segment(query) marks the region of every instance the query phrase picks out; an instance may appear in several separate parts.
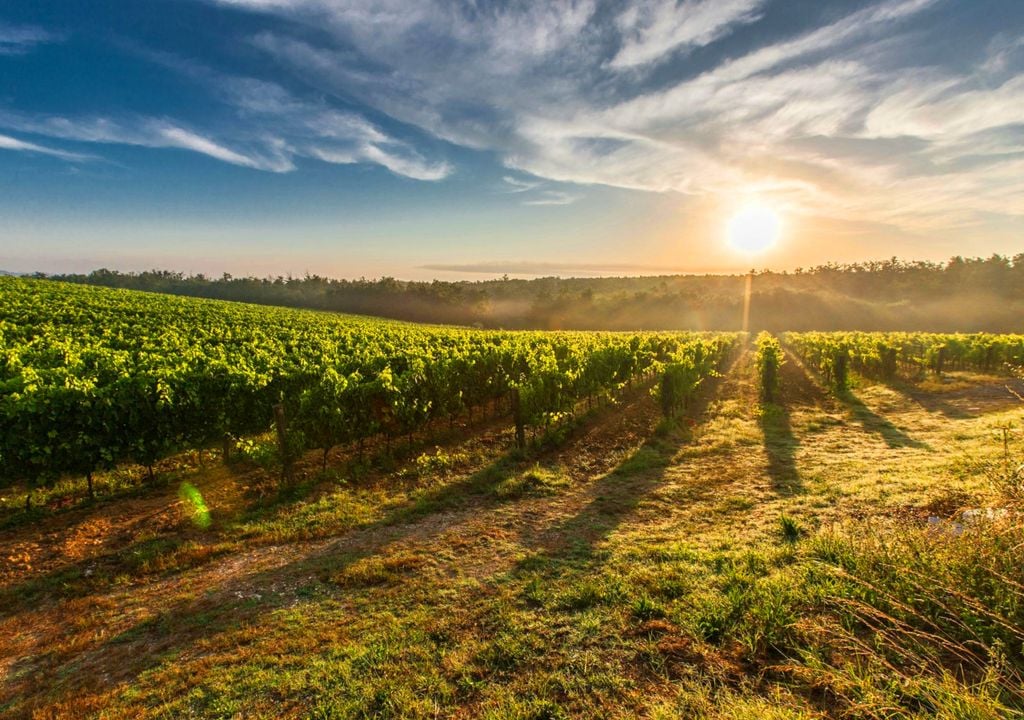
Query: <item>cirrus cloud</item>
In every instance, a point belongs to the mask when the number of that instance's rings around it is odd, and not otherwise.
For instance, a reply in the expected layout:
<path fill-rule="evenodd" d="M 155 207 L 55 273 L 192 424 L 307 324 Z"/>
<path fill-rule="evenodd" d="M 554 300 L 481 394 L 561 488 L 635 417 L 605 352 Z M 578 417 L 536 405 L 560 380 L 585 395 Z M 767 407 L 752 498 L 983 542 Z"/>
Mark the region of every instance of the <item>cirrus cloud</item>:
<path fill-rule="evenodd" d="M 48 31 L 40 27 L 32 25 L 12 25 L 0 22 L 0 55 L 22 55 L 29 52 L 39 45 L 57 42 L 63 39 L 63 35 Z"/>
<path fill-rule="evenodd" d="M 115 143 L 184 150 L 253 170 L 290 173 L 306 162 L 376 165 L 405 178 L 436 182 L 456 171 L 445 155 L 446 143 L 494 156 L 509 174 L 502 184 L 510 202 L 534 205 L 570 205 L 587 185 L 723 198 L 758 192 L 797 212 L 916 231 L 973 226 L 993 216 L 1019 222 L 1024 194 L 1024 44 L 1024 13 L 1008 3 L 1001 33 L 966 33 L 944 53 L 956 12 L 965 17 L 973 0 L 823 0 L 795 13 L 785 0 L 582 0 L 504 3 L 487 0 L 200 0 L 224 13 L 225 40 L 235 51 L 232 58 L 193 60 L 145 47 L 136 54 L 204 88 L 218 110 L 196 118 L 184 107 L 163 115 L 0 114 L 0 128 L 41 138 L 30 142 L 47 149 L 45 138 L 82 143 Z M 9 47 L 32 47 L 53 34 L 7 34 Z M 241 58 L 250 61 L 246 72 L 218 67 Z"/>
<path fill-rule="evenodd" d="M 549 181 L 723 196 L 750 191 L 776 196 L 794 210 L 915 229 L 971 224 L 986 215 L 1020 216 L 1024 185 L 1016 160 L 1024 118 L 1023 60 L 1011 41 L 983 45 L 959 65 L 920 59 L 938 39 L 922 28 L 953 0 L 880 0 L 855 7 L 831 5 L 818 22 L 794 31 L 776 30 L 771 40 L 716 50 L 725 38 L 768 19 L 777 3 L 757 0 L 634 0 L 611 7 L 590 3 L 486 5 L 425 0 L 410 10 L 395 0 L 369 4 L 351 0 L 224 0 L 234 7 L 289 19 L 291 30 L 266 30 L 251 37 L 252 45 L 302 75 L 314 87 L 333 97 L 353 97 L 375 110 L 452 143 L 498 153 L 506 167 Z M 690 63 L 686 53 L 699 47 L 710 51 L 700 63 Z"/>

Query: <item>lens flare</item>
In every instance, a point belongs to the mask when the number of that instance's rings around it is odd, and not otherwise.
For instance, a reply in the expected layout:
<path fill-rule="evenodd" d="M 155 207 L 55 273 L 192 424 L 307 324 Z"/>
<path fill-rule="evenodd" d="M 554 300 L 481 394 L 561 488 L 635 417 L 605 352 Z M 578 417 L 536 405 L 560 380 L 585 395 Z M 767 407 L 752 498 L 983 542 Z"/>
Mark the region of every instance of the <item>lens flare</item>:
<path fill-rule="evenodd" d="M 190 512 L 192 522 L 198 527 L 204 529 L 209 527 L 211 523 L 210 511 L 198 489 L 190 483 L 184 481 L 179 488 L 179 496 Z"/>

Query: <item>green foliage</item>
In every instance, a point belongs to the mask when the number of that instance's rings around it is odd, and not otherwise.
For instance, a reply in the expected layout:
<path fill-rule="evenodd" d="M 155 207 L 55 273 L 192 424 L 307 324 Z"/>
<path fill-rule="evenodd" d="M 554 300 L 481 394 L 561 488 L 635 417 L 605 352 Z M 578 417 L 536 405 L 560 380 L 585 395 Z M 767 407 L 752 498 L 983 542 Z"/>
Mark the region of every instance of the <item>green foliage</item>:
<path fill-rule="evenodd" d="M 698 389 L 704 379 L 717 374 L 717 369 L 735 346 L 739 336 L 733 335 L 725 335 L 712 338 L 697 340 L 678 348 L 663 366 L 661 380 L 657 392 L 663 416 L 667 418 L 673 418 L 686 409 L 689 403 L 696 395 Z"/>
<path fill-rule="evenodd" d="M 864 376 L 887 382 L 900 380 L 915 381 L 923 379 L 929 371 L 938 376 L 950 371 L 970 371 L 982 373 L 1006 372 L 1024 362 L 1024 335 L 995 335 L 987 333 L 955 334 L 896 332 L 879 333 L 859 332 L 808 332 L 784 334 L 784 340 L 808 365 L 817 368 L 832 386 L 840 390 L 846 387 L 845 371 L 852 370 Z"/>
<path fill-rule="evenodd" d="M 470 458 L 467 454 L 458 452 L 447 452 L 438 447 L 434 453 L 424 453 L 418 456 L 415 461 L 416 472 L 422 476 L 433 476 L 448 473 L 460 466 L 468 463 Z"/>
<path fill-rule="evenodd" d="M 83 475 L 130 460 L 151 468 L 160 459 L 181 449 L 219 445 L 225 436 L 244 437 L 266 432 L 274 420 L 274 406 L 283 407 L 286 429 L 283 447 L 274 452 L 260 444 L 240 445 L 241 456 L 265 467 L 284 461 L 285 467 L 305 449 L 320 448 L 325 468 L 332 447 L 360 442 L 379 434 L 410 437 L 440 420 L 499 406 L 514 392 L 518 394 L 517 426 L 546 430 L 572 417 L 580 400 L 607 395 L 666 359 L 688 368 L 679 388 L 684 398 L 736 337 L 679 333 L 518 333 L 417 326 L 353 317 L 171 297 L 8 277 L 0 281 L 0 482 L 48 483 L 66 474 Z"/>
<path fill-rule="evenodd" d="M 271 442 L 249 439 L 240 439 L 235 445 L 235 454 L 234 459 L 248 462 L 267 470 L 276 469 L 280 462 L 279 454 L 275 444 Z"/>
<path fill-rule="evenodd" d="M 783 340 L 807 363 L 818 370 L 822 378 L 835 394 L 841 395 L 848 390 L 851 349 L 857 347 L 855 339 L 850 339 L 853 334 L 841 333 L 786 333 Z M 873 339 L 874 334 L 863 334 Z"/>
<path fill-rule="evenodd" d="M 570 484 L 570 480 L 564 473 L 537 465 L 520 474 L 508 478 L 495 485 L 495 494 L 502 499 L 508 499 L 520 497 L 530 494 L 547 495 L 554 493 Z"/>
<path fill-rule="evenodd" d="M 661 605 L 644 592 L 633 600 L 631 604 L 631 613 L 638 619 L 642 621 L 648 621 L 654 619 L 665 617 L 665 610 Z"/>
<path fill-rule="evenodd" d="M 901 708 L 887 717 L 920 717 L 926 710 L 929 717 L 988 718 L 1019 717 L 1024 710 L 1024 601 L 1024 564 L 1020 563 L 1019 550 L 1024 540 L 1024 527 L 1010 518 L 981 521 L 959 531 L 952 526 L 922 529 L 908 526 L 897 532 L 876 533 L 869 527 L 822 534 L 810 540 L 811 556 L 827 565 L 831 572 L 809 571 L 804 583 L 821 586 L 824 607 L 838 619 L 827 639 L 837 664 L 815 668 L 824 686 L 845 688 L 847 696 L 868 706 Z"/>
<path fill-rule="evenodd" d="M 756 342 L 756 354 L 755 358 L 760 382 L 762 400 L 766 402 L 773 402 L 777 392 L 779 381 L 779 372 L 784 360 L 782 348 L 777 338 L 767 332 L 763 332 L 758 335 Z"/>
<path fill-rule="evenodd" d="M 805 532 L 805 531 L 800 521 L 791 516 L 783 514 L 779 518 L 779 531 L 784 541 L 788 543 L 796 543 Z"/>

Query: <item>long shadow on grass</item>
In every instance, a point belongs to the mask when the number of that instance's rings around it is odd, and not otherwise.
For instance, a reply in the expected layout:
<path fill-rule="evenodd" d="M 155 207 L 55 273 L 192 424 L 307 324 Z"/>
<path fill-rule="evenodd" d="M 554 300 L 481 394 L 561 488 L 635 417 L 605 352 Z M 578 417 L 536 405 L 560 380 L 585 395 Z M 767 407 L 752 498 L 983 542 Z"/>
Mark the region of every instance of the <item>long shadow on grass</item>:
<path fill-rule="evenodd" d="M 191 595 L 155 610 L 155 614 L 91 649 L 60 652 L 49 648 L 49 639 L 41 637 L 35 651 L 13 664 L 14 676 L 45 676 L 53 679 L 47 690 L 48 697 L 67 696 L 82 686 L 111 688 L 160 665 L 169 655 L 187 654 L 194 644 L 263 620 L 268 614 L 294 603 L 297 597 L 329 587 L 330 579 L 360 560 L 385 553 L 388 548 L 413 535 L 421 542 L 446 531 L 444 522 L 421 526 L 412 523 L 423 516 L 475 503 L 494 504 L 500 501 L 492 488 L 519 468 L 515 455 L 509 454 L 470 476 L 425 493 L 393 511 L 381 520 L 358 527 L 338 540 L 298 558 L 258 572 L 241 574 L 225 580 L 215 579 L 208 588 L 198 587 Z M 61 670 L 80 663 L 103 665 L 103 680 Z"/>
<path fill-rule="evenodd" d="M 50 599 L 67 600 L 107 591 L 119 575 L 136 575 L 141 566 L 183 549 L 190 542 L 215 542 L 226 537 L 176 528 L 118 545 L 0 588 L 0 619 Z M 54 510 L 34 507 L 30 513 L 19 512 L 0 519 L 0 544 L 30 522 L 43 523 L 61 520 L 82 524 L 104 514 L 108 508 L 123 500 L 153 497 L 166 499 L 166 505 L 158 506 L 150 515 L 162 513 L 175 504 L 178 498 L 173 489 L 206 469 L 201 465 L 184 471 L 177 466 L 161 472 L 156 483 L 143 482 L 126 491 L 99 495 L 93 500 L 80 501 L 71 507 Z M 319 474 L 320 450 L 306 452 L 296 466 L 301 481 L 285 491 L 262 494 L 254 498 L 231 518 L 231 525 L 273 518 L 278 511 L 316 499 L 324 484 Z M 394 455 L 410 462 L 418 449 L 452 447 L 465 440 L 465 431 L 480 432 L 500 426 L 505 420 L 499 415 L 485 413 L 476 419 L 470 418 L 457 428 L 441 426 L 419 436 L 412 447 L 395 441 Z M 234 459 L 227 467 L 237 483 L 274 488 L 276 471 Z M 344 463 L 366 460 L 379 463 L 386 460 L 385 441 L 379 437 L 366 443 L 365 454 L 355 445 L 334 449 L 335 469 L 339 456 Z M 191 569 L 222 556 L 224 551 L 197 554 L 158 572 L 146 573 L 146 579 L 163 578 Z M 428 493 L 403 512 L 411 519 L 437 502 L 439 508 L 447 502 L 442 494 Z M 147 518 L 141 517 L 121 529 L 120 535 L 133 534 Z"/>
<path fill-rule="evenodd" d="M 188 555 L 189 542 L 210 543 L 238 538 L 229 534 L 212 534 L 176 527 L 167 531 L 106 550 L 0 588 L 0 618 L 53 599 L 68 600 L 108 591 L 118 576 L 130 576 L 150 581 L 163 579 L 192 569 L 224 556 L 225 550 Z M 485 485 L 489 478 L 507 465 L 512 455 L 505 455 L 497 462 L 461 481 L 422 493 L 381 521 L 338 529 L 338 533 L 373 529 L 385 525 L 412 521 L 425 514 L 459 506 L 464 499 L 475 497 L 473 487 Z M 289 489 L 255 497 L 230 520 L 228 526 L 274 518 L 276 513 L 316 499 L 323 485 L 316 468 L 312 468 L 306 457 L 304 480 Z M 101 498 L 90 506 L 74 508 L 84 522 L 120 497 Z M 178 551 L 185 551 L 184 561 L 168 563 L 163 569 L 140 574 L 139 570 L 147 564 L 157 563 Z M 142 488 L 151 495 L 157 489 L 166 496 L 168 505 L 157 508 L 154 514 L 165 511 L 178 497 L 167 493 L 167 485 L 178 484 L 165 478 L 159 485 Z M 465 437 L 443 431 L 434 441 L 433 447 L 452 447 Z M 230 470 L 239 482 L 258 470 L 254 466 L 234 462 Z M 271 478 L 273 473 L 266 471 L 264 479 Z M 272 488 L 275 480 L 265 484 Z"/>
<path fill-rule="evenodd" d="M 949 402 L 941 394 L 923 390 L 912 381 L 902 377 L 893 377 L 895 378 L 878 380 L 887 387 L 900 395 L 905 400 L 916 405 L 929 412 L 936 412 L 950 419 L 968 419 L 976 416 Z"/>
<path fill-rule="evenodd" d="M 838 398 L 851 413 L 855 421 L 859 423 L 864 430 L 879 434 L 890 448 L 902 448 L 907 447 L 921 449 L 931 449 L 926 443 L 916 440 L 883 416 L 877 414 L 864 404 L 855 394 L 848 390 L 839 394 Z"/>
<path fill-rule="evenodd" d="M 122 544 L 114 543 L 107 549 L 28 577 L 20 582 L 0 587 L 0 618 L 53 599 L 68 600 L 108 591 L 120 575 L 151 581 L 172 576 L 216 559 L 225 554 L 223 547 L 215 547 L 212 551 L 195 553 L 189 552 L 196 545 L 216 545 L 218 541 L 231 539 L 227 536 L 200 530 L 183 520 L 172 527 L 153 528 L 147 524 L 153 517 L 170 511 L 178 504 L 177 495 L 168 494 L 166 481 L 159 490 L 166 496 L 166 503 L 119 526 L 119 535 L 143 535 L 142 539 L 136 539 Z M 282 506 L 294 504 L 310 497 L 314 489 L 312 484 L 305 483 L 272 499 L 257 499 L 242 512 L 240 520 L 251 520 Z M 79 513 L 79 523 L 87 522 L 100 511 L 88 507 L 90 514 Z M 118 498 L 104 498 L 97 501 L 95 508 L 101 508 L 114 504 Z"/>
<path fill-rule="evenodd" d="M 1005 402 L 1008 406 L 1017 403 L 1024 392 L 1024 383 L 1015 378 L 1004 378 L 999 381 L 978 383 L 972 386 L 949 391 L 929 391 L 908 382 L 898 381 L 891 383 L 890 387 L 905 398 L 931 413 L 938 413 L 949 419 L 969 419 L 981 416 L 991 407 L 998 407 Z M 976 406 L 968 409 L 953 401 L 959 401 Z"/>
<path fill-rule="evenodd" d="M 776 490 L 785 494 L 798 493 L 802 488 L 802 483 L 795 459 L 799 441 L 793 432 L 791 421 L 791 408 L 816 408 L 823 410 L 830 404 L 826 393 L 813 379 L 803 364 L 787 351 L 786 360 L 782 367 L 778 392 L 778 402 L 763 405 L 759 421 L 764 440 L 765 451 L 767 458 L 767 471 Z"/>
<path fill-rule="evenodd" d="M 969 419 L 978 416 L 961 408 L 934 394 L 913 389 L 894 383 L 891 387 L 906 398 L 917 404 L 925 410 L 932 413 L 938 413 L 947 418 L 956 420 Z M 1007 391 L 1007 397 L 1013 397 Z"/>
<path fill-rule="evenodd" d="M 11 668 L 16 675 L 59 678 L 47 691 L 48 696 L 66 695 L 82 685 L 113 687 L 160 665 L 171 655 L 187 657 L 194 643 L 262 621 L 273 611 L 290 605 L 303 595 L 337 594 L 336 578 L 358 561 L 386 555 L 389 549 L 413 539 L 419 546 L 448 531 L 449 524 L 440 517 L 437 522 L 416 522 L 426 517 L 471 508 L 484 510 L 510 501 L 495 491 L 499 484 L 529 467 L 534 459 L 510 451 L 485 467 L 465 477 L 425 491 L 388 513 L 382 519 L 353 528 L 340 538 L 298 557 L 257 572 L 214 579 L 208 588 L 195 588 L 202 575 L 190 583 L 192 594 L 155 610 L 155 615 L 124 630 L 115 637 L 84 651 L 45 652 L 50 639 L 41 637 L 34 651 Z M 92 665 L 103 664 L 103 681 L 60 670 L 82 662 Z M 616 422 L 616 412 L 606 409 L 594 422 Z"/>
<path fill-rule="evenodd" d="M 800 491 L 802 484 L 795 460 L 795 453 L 799 443 L 792 430 L 789 410 L 786 405 L 771 403 L 763 406 L 759 420 L 764 439 L 764 446 L 767 459 L 767 471 L 776 490 L 784 494 L 794 494 Z"/>
<path fill-rule="evenodd" d="M 705 415 L 712 402 L 720 397 L 722 377 L 705 384 L 680 420 L 648 437 L 642 445 L 616 468 L 593 483 L 590 489 L 591 499 L 579 512 L 560 523 L 546 529 L 539 537 L 540 550 L 551 556 L 566 555 L 584 559 L 593 555 L 597 546 L 625 521 L 650 494 L 665 482 L 665 474 L 680 446 L 691 441 L 694 427 Z M 728 373 L 739 360 L 739 355 L 731 358 Z M 710 483 L 705 491 L 714 492 Z"/>
<path fill-rule="evenodd" d="M 877 414 L 864 404 L 853 392 L 846 390 L 833 396 L 849 411 L 853 418 L 864 430 L 879 434 L 889 447 L 894 448 L 909 447 L 923 449 L 930 449 L 926 444 L 914 439 L 887 419 Z M 822 392 L 821 385 L 815 381 L 806 367 L 792 351 L 787 348 L 787 362 L 783 369 L 799 368 L 805 378 L 799 380 L 802 387 L 801 393 L 813 392 L 818 394 Z M 790 369 L 790 378 L 794 378 L 793 371 Z M 785 378 L 782 383 L 785 387 Z"/>

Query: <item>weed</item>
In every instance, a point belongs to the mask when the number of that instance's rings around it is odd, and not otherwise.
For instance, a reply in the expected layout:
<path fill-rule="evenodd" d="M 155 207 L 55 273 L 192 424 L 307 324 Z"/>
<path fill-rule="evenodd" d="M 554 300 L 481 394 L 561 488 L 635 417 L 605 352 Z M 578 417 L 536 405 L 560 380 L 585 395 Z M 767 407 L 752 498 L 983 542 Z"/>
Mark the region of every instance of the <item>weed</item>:
<path fill-rule="evenodd" d="M 381 558 L 377 557 L 364 558 L 350 564 L 340 572 L 334 575 L 332 579 L 337 584 L 348 586 L 370 586 L 396 582 L 403 577 L 423 567 L 426 563 L 425 559 L 412 553 L 401 553 Z"/>
<path fill-rule="evenodd" d="M 563 470 L 547 468 L 536 465 L 525 472 L 505 479 L 495 485 L 494 492 L 500 499 L 513 499 L 528 495 L 551 495 L 566 487 L 570 484 L 570 480 Z"/>
<path fill-rule="evenodd" d="M 249 463 L 268 471 L 273 471 L 280 467 L 280 459 L 276 442 L 265 440 L 242 438 L 237 441 L 235 447 L 235 454 L 231 457 L 235 460 Z"/>
<path fill-rule="evenodd" d="M 448 452 L 440 448 L 436 448 L 434 453 L 424 453 L 418 456 L 414 463 L 416 473 L 422 476 L 444 475 L 459 467 L 467 464 L 470 458 L 468 454 L 460 452 Z"/>
<path fill-rule="evenodd" d="M 652 599 L 650 596 L 645 593 L 634 599 L 631 605 L 631 609 L 633 616 L 640 620 L 646 621 L 665 617 L 665 611 L 663 607 Z"/>
<path fill-rule="evenodd" d="M 805 530 L 801 522 L 797 519 L 791 516 L 783 514 L 779 516 L 778 520 L 779 530 L 783 540 L 788 543 L 796 543 L 805 534 Z"/>

